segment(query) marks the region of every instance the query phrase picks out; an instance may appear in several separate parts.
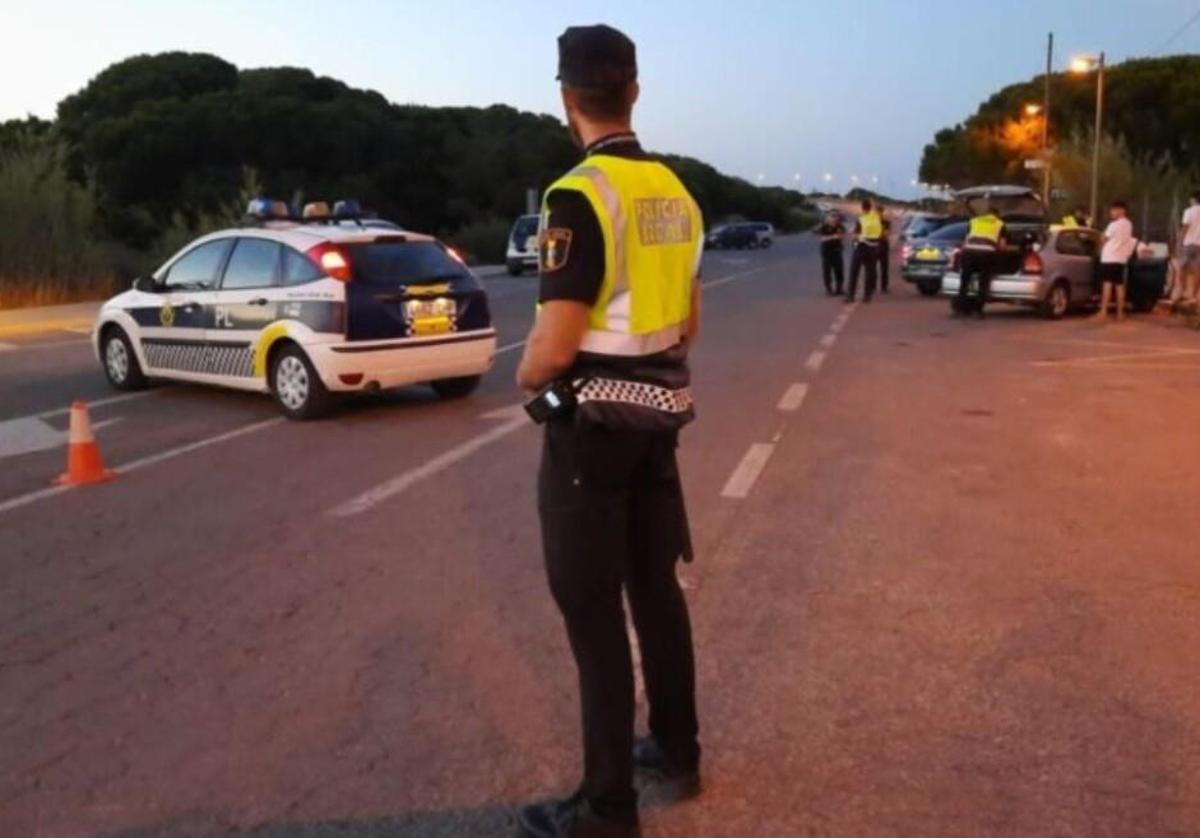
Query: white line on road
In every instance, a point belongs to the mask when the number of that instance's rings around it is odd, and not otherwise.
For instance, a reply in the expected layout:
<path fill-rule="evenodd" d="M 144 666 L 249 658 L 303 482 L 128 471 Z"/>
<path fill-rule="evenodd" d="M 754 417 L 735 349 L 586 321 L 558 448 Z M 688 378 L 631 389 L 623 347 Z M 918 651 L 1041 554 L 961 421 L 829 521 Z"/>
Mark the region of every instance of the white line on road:
<path fill-rule="evenodd" d="M 114 469 L 119 475 L 131 472 L 193 451 L 255 432 L 288 421 L 282 417 L 276 417 L 158 453 L 118 466 Z M 16 497 L 0 503 L 0 514 L 35 502 L 70 491 L 77 487 L 71 486 L 55 486 Z"/>
<path fill-rule="evenodd" d="M 507 419 L 503 423 L 490 430 L 452 448 L 416 467 L 404 472 L 329 510 L 326 514 L 336 517 L 351 517 L 365 512 L 416 484 L 439 473 L 485 447 L 530 424 L 520 405 L 485 414 L 482 418 Z"/>
<path fill-rule="evenodd" d="M 89 409 L 101 407 L 142 398 L 155 394 L 158 390 L 153 389 L 142 391 L 117 395 L 87 402 Z M 37 414 L 34 418 L 45 419 L 68 414 L 70 410 L 70 406 L 55 409 Z"/>
<path fill-rule="evenodd" d="M 287 421 L 285 417 L 276 417 L 247 425 L 237 429 L 190 443 L 145 457 L 116 468 L 119 473 L 125 473 L 137 470 L 206 447 L 233 439 L 271 427 L 279 425 Z"/>
<path fill-rule="evenodd" d="M 832 332 L 822 337 L 820 341 L 821 346 L 827 349 L 832 348 L 836 342 L 837 338 L 837 333 L 832 333 Z"/>
<path fill-rule="evenodd" d="M 783 395 L 778 404 L 778 410 L 786 412 L 795 412 L 800 408 L 807 394 L 808 386 L 806 383 L 795 383 L 788 388 Z"/>
<path fill-rule="evenodd" d="M 746 498 L 765 467 L 775 448 L 774 444 L 758 443 L 753 443 L 728 480 L 721 492 L 722 497 L 734 499 L 742 499 Z"/>
<path fill-rule="evenodd" d="M 822 351 L 814 351 L 809 356 L 805 364 L 806 368 L 814 372 L 819 371 L 824 362 L 826 357 L 826 353 Z"/>
<path fill-rule="evenodd" d="M 755 269 L 738 273 L 718 279 L 701 283 L 702 288 L 711 288 L 749 277 L 770 269 L 772 266 L 764 266 Z"/>
<path fill-rule="evenodd" d="M 0 344 L 0 351 L 20 351 L 27 352 L 89 345 L 90 341 L 78 339 L 69 340 L 16 344 Z"/>

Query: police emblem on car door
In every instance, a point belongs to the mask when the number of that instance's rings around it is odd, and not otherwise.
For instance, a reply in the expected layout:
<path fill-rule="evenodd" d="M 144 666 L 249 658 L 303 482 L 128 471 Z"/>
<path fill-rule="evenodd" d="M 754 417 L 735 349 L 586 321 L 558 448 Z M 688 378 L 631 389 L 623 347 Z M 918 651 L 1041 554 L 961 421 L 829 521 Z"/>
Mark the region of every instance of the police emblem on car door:
<path fill-rule="evenodd" d="M 229 249 L 229 239 L 205 242 L 188 251 L 176 260 L 159 279 L 158 305 L 137 308 L 130 312 L 140 327 L 140 340 L 147 364 L 151 369 L 187 373 L 204 373 L 208 371 L 208 356 L 206 332 L 217 276 Z"/>

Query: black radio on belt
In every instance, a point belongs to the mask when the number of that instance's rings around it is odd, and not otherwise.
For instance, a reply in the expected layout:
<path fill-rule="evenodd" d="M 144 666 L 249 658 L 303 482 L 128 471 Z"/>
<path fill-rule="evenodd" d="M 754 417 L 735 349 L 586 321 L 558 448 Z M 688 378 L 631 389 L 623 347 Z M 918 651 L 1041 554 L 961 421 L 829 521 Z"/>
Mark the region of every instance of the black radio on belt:
<path fill-rule="evenodd" d="M 577 385 L 569 380 L 558 380 L 551 383 L 540 390 L 528 401 L 524 405 L 524 409 L 533 421 L 538 424 L 542 424 L 554 417 L 565 415 L 574 410 L 577 405 Z"/>

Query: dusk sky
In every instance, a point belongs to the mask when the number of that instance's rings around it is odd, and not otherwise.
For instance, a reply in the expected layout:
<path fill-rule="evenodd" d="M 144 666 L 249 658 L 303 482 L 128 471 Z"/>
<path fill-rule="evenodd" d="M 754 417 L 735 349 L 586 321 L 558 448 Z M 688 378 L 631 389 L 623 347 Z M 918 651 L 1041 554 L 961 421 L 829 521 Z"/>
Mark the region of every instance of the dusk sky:
<path fill-rule="evenodd" d="M 938 128 L 960 121 L 1000 86 L 1032 77 L 1044 68 L 1046 33 L 1055 31 L 1059 70 L 1076 53 L 1106 49 L 1111 59 L 1200 51 L 1200 22 L 1166 44 L 1200 9 L 1199 0 L 957 0 L 863 0 L 819 3 L 800 0 L 609 2 L 442 0 L 438 2 L 219 0 L 95 0 L 72 2 L 0 0 L 5 35 L 0 57 L 0 120 L 27 115 L 52 116 L 57 103 L 110 63 L 134 54 L 178 50 L 211 52 L 242 67 L 300 65 L 359 87 L 376 89 L 395 102 L 435 105 L 507 105 L 559 115 L 555 76 L 556 37 L 566 25 L 606 22 L 624 29 L 638 44 L 643 96 L 634 120 L 646 144 L 654 150 L 690 154 L 747 179 L 813 188 L 828 171 L 839 191 L 849 187 L 852 173 L 890 193 L 908 193 L 924 145 Z"/>

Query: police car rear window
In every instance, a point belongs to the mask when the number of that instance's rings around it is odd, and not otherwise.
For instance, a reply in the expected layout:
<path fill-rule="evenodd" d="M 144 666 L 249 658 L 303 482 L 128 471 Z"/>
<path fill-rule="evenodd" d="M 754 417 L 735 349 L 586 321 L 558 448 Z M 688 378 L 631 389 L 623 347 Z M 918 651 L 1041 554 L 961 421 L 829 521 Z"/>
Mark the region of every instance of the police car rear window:
<path fill-rule="evenodd" d="M 469 275 L 467 269 L 459 262 L 450 256 L 442 246 L 435 242 L 376 242 L 345 245 L 345 249 L 350 257 L 356 282 L 379 285 L 389 285 L 441 279 L 452 279 Z"/>

